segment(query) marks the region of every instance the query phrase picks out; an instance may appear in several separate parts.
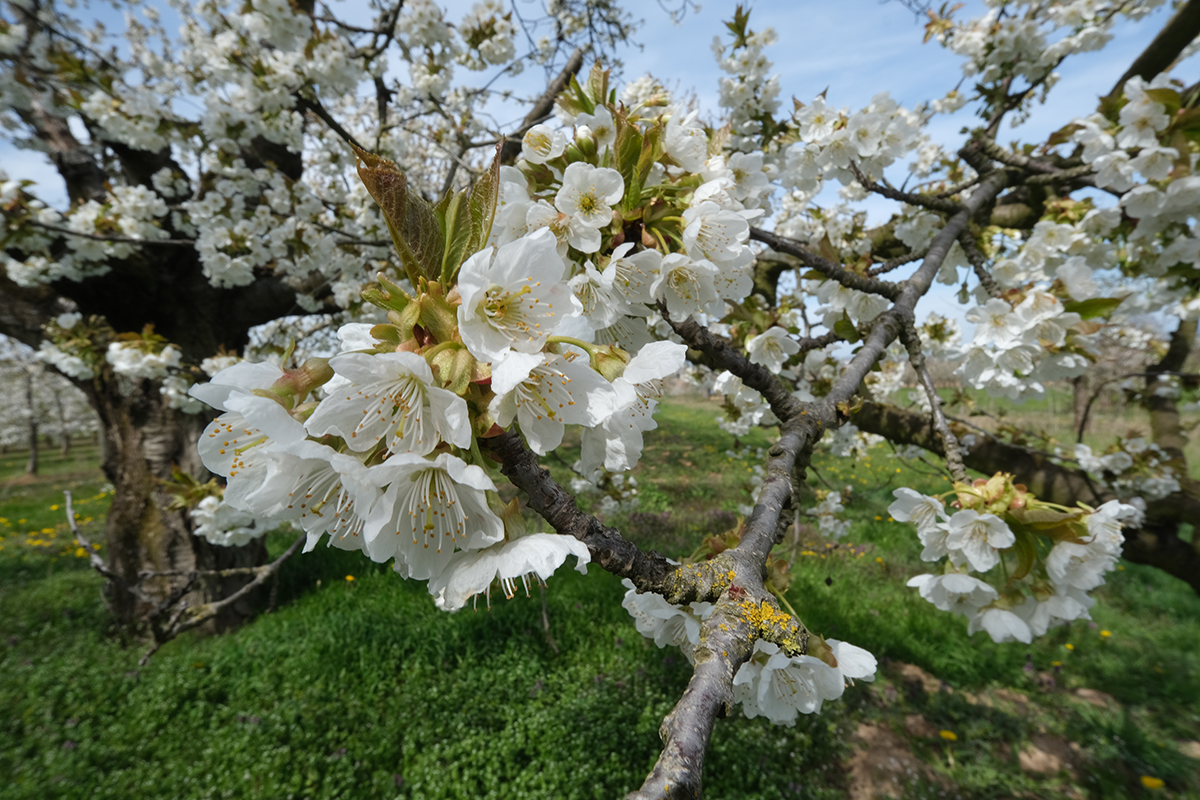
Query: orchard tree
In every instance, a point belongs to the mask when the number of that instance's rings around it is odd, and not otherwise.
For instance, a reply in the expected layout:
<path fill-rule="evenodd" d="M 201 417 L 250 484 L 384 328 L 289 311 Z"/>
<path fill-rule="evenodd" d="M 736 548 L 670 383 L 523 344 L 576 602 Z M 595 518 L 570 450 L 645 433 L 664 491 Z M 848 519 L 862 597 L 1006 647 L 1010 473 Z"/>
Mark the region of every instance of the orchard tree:
<path fill-rule="evenodd" d="M 14 445 L 27 447 L 29 454 L 26 471 L 32 475 L 38 471 L 41 437 L 57 439 L 62 457 L 69 457 L 72 437 L 95 434 L 98 429 L 98 422 L 83 393 L 58 373 L 37 360 L 29 348 L 0 334 L 0 384 L 9 389 L 8 401 L 0 407 L 0 448 L 6 449 Z"/>
<path fill-rule="evenodd" d="M 453 27 L 429 1 L 376 9 L 374 22 L 338 21 L 321 5 L 179 6 L 183 42 L 172 48 L 158 22 L 129 22 L 125 50 L 106 49 L 53 6 L 11 2 L 2 38 L 10 128 L 50 153 L 70 189 L 71 209 L 49 210 L 16 181 L 5 184 L 7 279 L 0 320 L 88 390 L 105 423 L 117 498 L 108 525 L 109 571 L 121 591 L 155 609 L 183 599 L 161 635 L 205 618 L 224 601 L 197 605 L 181 593 L 218 563 L 253 562 L 264 531 L 288 523 L 304 532 L 289 551 L 323 542 L 393 565 L 400 578 L 426 581 L 434 602 L 447 612 L 547 579 L 572 556 L 579 571 L 596 564 L 628 581 L 624 603 L 642 634 L 680 650 L 695 667 L 688 687 L 661 727 L 664 751 L 635 798 L 697 797 L 714 719 L 735 709 L 788 725 L 876 671 L 868 651 L 809 631 L 785 599 L 789 568 L 777 549 L 803 514 L 832 539 L 846 534 L 842 495 L 826 491 L 807 509 L 799 492 L 815 447 L 856 454 L 879 440 L 942 457 L 953 485 L 937 497 L 900 487 L 889 513 L 919 536 L 930 571 L 909 581 L 922 597 L 997 641 L 1028 642 L 1052 626 L 1087 617 L 1094 590 L 1121 556 L 1160 567 L 1200 590 L 1200 555 L 1179 528 L 1196 520 L 1200 489 L 1188 476 L 1180 412 L 1194 381 L 1183 369 L 1195 337 L 1200 256 L 1199 93 L 1167 72 L 1200 35 L 1200 0 L 1187 1 L 1087 118 L 1068 119 L 1045 141 L 999 145 L 1000 126 L 1049 101 L 1061 61 L 1109 42 L 1122 19 L 1145 17 L 1159 2 L 995 3 L 977 20 L 928 9 L 927 35 L 963 58 L 948 95 L 909 110 L 883 92 L 855 111 L 823 93 L 782 107 L 766 50 L 776 38 L 739 8 L 718 43 L 723 117 L 705 122 L 650 76 L 618 87 L 601 61 L 575 78 L 584 54 L 576 49 L 514 134 L 483 123 L 485 93 L 456 83 L 455 70 L 553 60 L 556 45 L 589 42 L 597 56 L 629 33 L 621 13 L 604 3 L 550 3 L 554 36 L 514 61 L 519 12 L 485 1 Z M 681 564 L 643 550 L 577 504 L 574 493 L 601 485 L 618 504 L 651 428 L 663 381 L 682 370 L 727 398 L 719 425 L 738 436 L 760 425 L 775 432 L 744 519 Z M 1120 377 L 1150 414 L 1151 436 L 1086 446 L 1087 409 L 1072 442 L 986 433 L 949 417 L 927 362 L 954 358 L 961 386 L 1018 404 L 1087 373 L 1107 338 L 1144 355 L 1147 366 Z M 253 326 L 302 312 L 331 315 L 337 355 L 242 360 Z M 561 446 L 567 425 L 581 427 L 580 479 L 568 492 L 538 462 Z M 917 312 L 937 283 L 955 286 L 974 329 L 968 342 L 952 317 Z M 977 118 L 958 142 L 934 142 L 926 132 L 931 117 L 967 107 Z M 894 203 L 889 221 L 871 227 L 860 203 L 873 194 Z M 1174 331 L 1162 347 L 1132 323 L 1149 313 Z M 387 77 L 386 55 L 397 50 L 410 69 L 404 80 Z M 526 512 L 540 515 L 555 533 L 527 533 Z M 236 575 L 259 583 L 280 562 Z M 520 491 L 505 505 L 497 491 L 505 479 Z M 54 315 L 71 307 L 83 316 L 68 325 Z M 204 402 L 220 416 L 187 418 Z M 224 481 L 205 484 L 197 460 Z M 175 465 L 175 487 L 158 482 Z"/>

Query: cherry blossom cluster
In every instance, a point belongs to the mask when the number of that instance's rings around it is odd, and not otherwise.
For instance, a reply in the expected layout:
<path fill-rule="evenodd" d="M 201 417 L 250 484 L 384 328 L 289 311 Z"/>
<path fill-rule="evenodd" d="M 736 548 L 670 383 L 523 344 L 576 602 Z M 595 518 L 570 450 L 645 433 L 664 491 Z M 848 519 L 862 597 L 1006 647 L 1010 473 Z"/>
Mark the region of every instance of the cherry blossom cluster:
<path fill-rule="evenodd" d="M 806 201 L 820 192 L 826 180 L 836 180 L 849 189 L 856 200 L 863 196 L 857 177 L 851 169 L 852 164 L 865 175 L 880 177 L 888 166 L 924 144 L 926 139 L 922 129 L 925 121 L 922 116 L 901 106 L 885 92 L 875 96 L 867 107 L 853 114 L 844 108 L 840 110 L 828 106 L 824 94 L 818 96 L 809 104 L 798 109 L 793 116 L 796 141 L 787 148 L 781 179 L 784 186 Z"/>
<path fill-rule="evenodd" d="M 847 685 L 856 680 L 873 681 L 877 665 L 876 659 L 866 650 L 834 639 L 821 640 L 810 641 L 809 652 L 819 652 L 822 657 L 811 655 L 787 656 L 774 642 L 756 640 L 751 658 L 741 665 L 733 680 L 734 698 L 748 718 L 762 716 L 777 724 L 794 725 L 799 715 L 819 713 L 824 702 L 840 699 Z M 653 593 L 639 593 L 627 579 L 627 591 L 622 604 L 633 618 L 638 631 L 661 648 L 676 646 L 690 662 L 694 662 L 696 648 L 701 645 L 701 623 L 712 614 L 714 607 L 711 603 L 695 602 L 679 606 L 670 604 Z"/>
<path fill-rule="evenodd" d="M 764 48 L 774 43 L 779 38 L 772 27 L 759 33 L 747 31 L 748 14 L 736 14 L 730 26 L 736 36 L 731 46 L 726 46 L 719 37 L 714 37 L 712 48 L 719 67 L 730 76 L 719 79 L 720 105 L 728 111 L 731 130 L 729 149 L 741 153 L 753 153 L 764 148 L 764 134 L 769 138 L 773 124 L 773 114 L 778 111 L 779 75 L 768 76 L 773 63 L 764 55 Z"/>
<path fill-rule="evenodd" d="M 1081 468 L 1092 475 L 1125 502 L 1144 508 L 1145 503 L 1159 500 L 1181 489 L 1168 454 L 1158 446 L 1139 437 L 1119 439 L 1101 454 L 1096 453 L 1085 443 L 1076 444 L 1072 455 Z"/>
<path fill-rule="evenodd" d="M 1094 0 L 1062 0 L 1046 3 L 1018 0 L 1014 2 L 990 2 L 992 8 L 981 17 L 957 23 L 951 17 L 957 6 L 943 16 L 931 12 L 925 39 L 935 38 L 945 47 L 964 58 L 963 75 L 975 81 L 980 88 L 1007 80 L 1023 79 L 1026 85 L 1049 88 L 1058 80 L 1053 71 L 1067 56 L 1101 49 L 1111 38 L 1110 30 L 1118 14 L 1137 20 L 1162 4 L 1162 0 L 1119 0 L 1115 2 L 1098 2 Z M 966 102 L 954 97 L 954 103 Z"/>
<path fill-rule="evenodd" d="M 964 360 L 959 370 L 965 383 L 994 397 L 1005 397 L 1016 402 L 1044 395 L 1045 383 L 1072 378 L 1082 374 L 1097 355 L 1094 344 L 1100 325 L 1082 318 L 1077 311 L 1068 311 L 1060 298 L 1048 292 L 1033 290 L 1014 304 L 1008 299 L 994 298 L 967 311 L 966 319 L 976 325 L 971 345 L 963 349 Z"/>
<path fill-rule="evenodd" d="M 638 496 L 638 481 L 634 476 L 623 473 L 611 473 L 602 468 L 593 481 L 580 476 L 571 479 L 570 486 L 573 494 L 578 498 L 593 496 L 597 514 L 603 517 L 608 517 L 615 514 L 627 514 L 637 510 L 639 501 Z M 573 466 L 576 472 L 581 474 L 584 464 L 580 461 Z"/>
<path fill-rule="evenodd" d="M 845 509 L 843 502 L 844 497 L 842 492 L 831 490 L 816 490 L 818 503 L 805 511 L 808 516 L 815 517 L 821 534 L 826 537 L 836 541 L 847 535 L 850 531 L 850 521 L 841 516 Z"/>
<path fill-rule="evenodd" d="M 1140 517 L 1138 509 L 1115 500 L 1094 509 L 1086 507 L 1071 509 L 1040 501 L 1006 475 L 999 474 L 990 479 L 954 484 L 951 514 L 940 497 L 925 496 L 907 487 L 895 490 L 896 501 L 887 509 L 895 520 L 914 524 L 924 548 L 922 560 L 941 563 L 937 571 L 913 577 L 907 584 L 919 590 L 921 597 L 939 608 L 968 618 L 970 634 L 983 629 L 995 642 L 1018 641 L 1027 643 L 1051 627 L 1078 619 L 1090 619 L 1088 611 L 1095 601 L 1086 593 L 1104 583 L 1104 574 L 1114 569 L 1121 552 L 1123 525 Z"/>

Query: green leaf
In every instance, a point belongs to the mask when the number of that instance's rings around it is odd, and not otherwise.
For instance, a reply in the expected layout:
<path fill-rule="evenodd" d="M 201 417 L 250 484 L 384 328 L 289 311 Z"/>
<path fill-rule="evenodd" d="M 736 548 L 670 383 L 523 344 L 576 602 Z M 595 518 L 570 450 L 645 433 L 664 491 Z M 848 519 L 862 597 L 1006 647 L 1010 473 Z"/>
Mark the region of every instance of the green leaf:
<path fill-rule="evenodd" d="M 415 286 L 419 277 L 435 280 L 439 277 L 444 247 L 442 231 L 433 206 L 414 192 L 410 192 L 405 176 L 393 162 L 355 147 L 358 162 L 357 171 L 364 185 L 383 212 L 392 240 L 409 279 Z"/>
<path fill-rule="evenodd" d="M 1124 298 L 1093 298 L 1083 301 L 1077 301 L 1064 304 L 1064 311 L 1078 313 L 1082 319 L 1088 319 L 1107 316 L 1120 305 Z"/>
<path fill-rule="evenodd" d="M 579 83 L 576 77 L 572 76 L 570 83 L 570 88 L 574 93 L 573 104 L 581 108 L 583 113 L 594 114 L 595 104 L 584 89 Z"/>
<path fill-rule="evenodd" d="M 480 178 L 473 187 L 446 196 L 434 207 L 444 239 L 444 250 L 439 273 L 441 282 L 445 287 L 452 284 L 462 263 L 484 247 L 489 239 L 499 193 L 500 146 L 498 146 L 492 165 Z"/>
<path fill-rule="evenodd" d="M 1172 116 L 1181 108 L 1182 103 L 1182 99 L 1178 91 L 1167 88 L 1159 88 L 1145 90 L 1146 95 L 1154 101 L 1162 104 L 1166 109 L 1167 115 Z"/>
<path fill-rule="evenodd" d="M 835 333 L 849 343 L 855 343 L 859 341 L 860 337 L 858 330 L 844 311 L 842 318 L 836 321 L 833 327 Z"/>
<path fill-rule="evenodd" d="M 629 123 L 625 114 L 619 108 L 613 115 L 616 134 L 614 150 L 616 162 L 615 166 L 624 179 L 626 190 L 621 205 L 622 211 L 629 211 L 639 204 L 643 183 L 640 168 L 641 159 L 644 149 L 644 137 L 636 125 Z"/>
<path fill-rule="evenodd" d="M 1018 563 L 1016 568 L 1010 576 L 1010 580 L 1015 581 L 1020 580 L 1028 574 L 1036 562 L 1037 555 L 1036 544 L 1033 536 L 1024 531 L 1018 531 L 1014 533 L 1016 540 L 1014 547 L 1018 558 Z"/>
<path fill-rule="evenodd" d="M 599 61 L 593 64 L 587 82 L 587 92 L 589 97 L 595 105 L 603 104 L 608 96 L 608 81 L 609 75 L 608 70 L 604 69 Z M 594 106 L 593 111 L 588 113 L 594 113 Z"/>

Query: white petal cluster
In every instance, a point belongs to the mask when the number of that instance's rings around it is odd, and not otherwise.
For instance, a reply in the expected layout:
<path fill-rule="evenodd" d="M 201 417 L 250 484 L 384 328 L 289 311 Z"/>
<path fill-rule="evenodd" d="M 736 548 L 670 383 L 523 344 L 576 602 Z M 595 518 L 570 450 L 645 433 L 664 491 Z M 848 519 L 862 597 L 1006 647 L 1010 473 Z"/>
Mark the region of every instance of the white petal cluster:
<path fill-rule="evenodd" d="M 167 345 L 157 352 L 142 348 L 136 345 L 113 341 L 108 347 L 105 356 L 107 361 L 117 374 L 134 379 L 146 379 L 157 380 L 166 377 L 170 369 L 176 369 L 180 367 L 181 352 L 172 345 Z"/>
<path fill-rule="evenodd" d="M 1086 534 L 1080 538 L 1055 542 L 1041 565 L 1023 579 L 1009 580 L 1010 572 L 999 566 L 1007 558 L 1008 570 L 1014 570 L 1016 537 L 1006 522 L 997 515 L 965 509 L 948 516 L 940 499 L 923 495 L 909 488 L 895 490 L 896 500 L 887 509 L 895 521 L 914 523 L 924 548 L 921 557 L 927 561 L 946 560 L 939 572 L 914 576 L 906 585 L 918 589 L 921 597 L 941 610 L 967 617 L 969 634 L 983 629 L 996 642 L 1018 641 L 1028 643 L 1051 627 L 1078 619 L 1089 619 L 1088 610 L 1095 602 L 1086 593 L 1104 583 L 1104 574 L 1114 569 L 1123 544 L 1122 525 L 1139 514 L 1134 507 L 1113 500 L 1085 515 Z"/>
<path fill-rule="evenodd" d="M 233 507 L 214 496 L 204 497 L 189 513 L 195 527 L 194 534 L 203 538 L 212 544 L 225 547 L 239 547 L 265 535 L 273 527 L 251 514 Z"/>
<path fill-rule="evenodd" d="M 858 680 L 874 681 L 877 664 L 876 659 L 867 650 L 831 638 L 828 642 L 839 666 L 833 668 L 820 659 L 808 655 L 789 657 L 775 644 L 761 640 L 756 641 L 751 659 L 740 667 L 733 680 L 734 700 L 741 703 L 744 714 L 750 718 L 762 716 L 777 724 L 794 725 L 799 715 L 819 713 L 824 703 L 841 697 L 848 683 Z"/>
<path fill-rule="evenodd" d="M 1096 356 L 1092 336 L 1081 328 L 1079 313 L 1065 311 L 1062 301 L 1057 296 L 1033 290 L 1015 308 L 1006 300 L 993 298 L 967 312 L 966 319 L 976 325 L 973 340 L 964 350 L 965 357 L 959 371 L 966 383 L 995 397 L 1003 397 L 1018 403 L 1044 394 L 1046 382 L 1072 378 L 1082 374 Z M 1054 350 L 1046 350 L 1046 343 Z"/>

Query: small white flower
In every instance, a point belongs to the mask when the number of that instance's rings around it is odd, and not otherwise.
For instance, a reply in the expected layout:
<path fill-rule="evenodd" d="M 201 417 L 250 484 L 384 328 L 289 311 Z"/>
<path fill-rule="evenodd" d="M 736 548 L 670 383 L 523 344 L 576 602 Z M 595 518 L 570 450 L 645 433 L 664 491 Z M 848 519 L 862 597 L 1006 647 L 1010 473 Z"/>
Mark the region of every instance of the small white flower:
<path fill-rule="evenodd" d="M 568 142 L 566 134 L 560 131 L 555 131 L 545 124 L 538 124 L 529 129 L 522 139 L 522 157 L 531 164 L 542 164 L 549 160 L 559 157 L 564 151 Z"/>
<path fill-rule="evenodd" d="M 532 451 L 543 456 L 561 444 L 566 424 L 579 424 L 591 427 L 601 424 L 613 411 L 618 400 L 611 384 L 591 368 L 586 358 L 571 359 L 560 355 L 511 353 L 503 360 L 493 366 L 492 389 L 495 394 L 489 409 L 498 424 L 503 427 L 509 425 L 516 417 Z"/>
<path fill-rule="evenodd" d="M 996 599 L 999 595 L 992 586 L 972 576 L 959 573 L 948 573 L 941 575 L 924 574 L 916 576 L 908 581 L 906 585 L 918 589 L 922 598 L 933 604 L 941 610 L 966 615 L 970 615 L 986 604 Z"/>
<path fill-rule="evenodd" d="M 999 550 L 1009 548 L 1015 544 L 1015 536 L 1001 518 L 992 514 L 980 514 L 972 509 L 966 509 L 956 513 L 949 519 L 946 548 L 961 551 L 972 568 L 980 572 L 986 572 L 1000 562 Z"/>
<path fill-rule="evenodd" d="M 482 468 L 464 462 L 447 452 L 432 460 L 409 454 L 399 454 L 368 470 L 368 480 L 376 486 L 386 489 L 367 517 L 364 533 L 369 556 L 378 563 L 396 557 L 398 568 L 414 579 L 428 579 L 441 573 L 449 563 L 456 549 L 479 549 L 503 539 L 503 523 L 487 505 L 484 490 L 495 491 L 495 486 Z"/>
<path fill-rule="evenodd" d="M 615 170 L 607 168 L 597 168 L 582 162 L 576 162 L 569 165 L 563 173 L 562 184 L 555 197 L 555 208 L 563 214 L 573 217 L 580 223 L 590 228 L 599 229 L 611 223 L 613 212 L 611 206 L 619 201 L 624 193 L 624 183 L 621 174 Z"/>
<path fill-rule="evenodd" d="M 573 537 L 555 534 L 537 533 L 481 549 L 456 553 L 442 572 L 429 581 L 429 591 L 439 609 L 450 612 L 460 610 L 471 597 L 483 593 L 489 597 L 492 581 L 499 580 L 506 597 L 514 597 L 517 579 L 523 580 L 528 595 L 528 576 L 535 575 L 544 582 L 563 564 L 569 554 L 576 557 L 576 569 L 585 575 L 591 554 L 583 543 Z"/>
<path fill-rule="evenodd" d="M 719 304 L 720 300 L 714 282 L 718 272 L 718 268 L 709 261 L 694 261 L 683 254 L 673 253 L 664 257 L 661 262 L 659 275 L 650 288 L 651 293 L 656 299 L 664 301 L 672 318 L 681 322 L 693 314 L 709 311 L 716 312 L 715 304 Z"/>
<path fill-rule="evenodd" d="M 434 385 L 432 371 L 427 361 L 416 353 L 394 352 L 379 354 L 347 353 L 332 358 L 329 363 L 335 372 L 348 380 L 350 384 L 337 387 L 322 401 L 306 423 L 307 430 L 316 437 L 331 433 L 343 438 L 350 450 L 368 451 L 382 440 L 390 453 L 409 452 L 421 455 L 429 454 L 442 440 L 464 449 L 470 444 L 470 429 L 465 399 Z"/>
<path fill-rule="evenodd" d="M 1009 610 L 996 607 L 987 607 L 969 618 L 968 634 L 972 634 L 980 630 L 985 630 L 994 642 L 1001 643 L 1012 641 L 1017 641 L 1028 644 L 1032 639 L 1032 633 L 1028 625 L 1020 616 Z"/>
<path fill-rule="evenodd" d="M 563 280 L 565 267 L 558 254 L 554 234 L 543 229 L 496 249 L 487 248 L 464 262 L 459 274 L 459 290 L 463 300 L 458 310 L 459 327 L 463 342 L 475 358 L 490 362 L 500 360 L 510 349 L 525 353 L 540 352 L 547 339 L 567 319 L 578 315 L 583 309 Z"/>
<path fill-rule="evenodd" d="M 779 374 L 788 358 L 800 351 L 800 344 L 790 337 L 785 329 L 777 326 L 773 326 L 763 333 L 747 340 L 746 347 L 751 362 L 763 365 L 774 374 Z"/>

